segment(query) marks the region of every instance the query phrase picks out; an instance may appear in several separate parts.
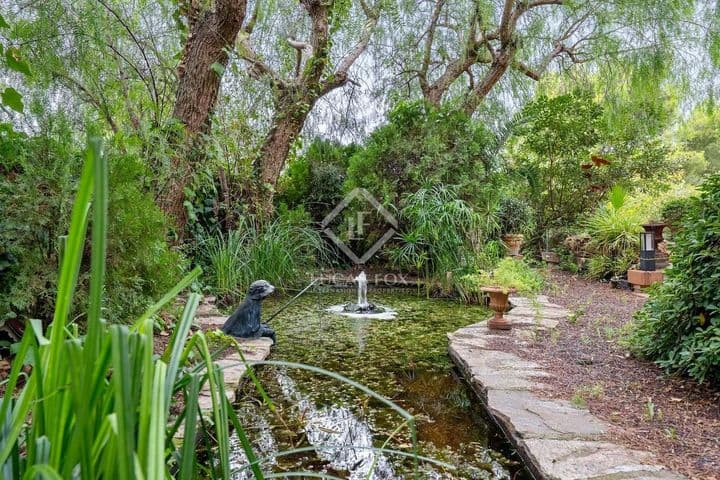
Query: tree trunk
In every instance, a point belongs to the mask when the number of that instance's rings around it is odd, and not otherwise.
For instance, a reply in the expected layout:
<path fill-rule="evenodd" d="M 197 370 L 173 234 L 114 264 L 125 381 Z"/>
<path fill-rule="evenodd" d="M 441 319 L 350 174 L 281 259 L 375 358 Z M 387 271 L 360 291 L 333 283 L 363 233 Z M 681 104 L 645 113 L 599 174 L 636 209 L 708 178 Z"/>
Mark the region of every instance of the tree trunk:
<path fill-rule="evenodd" d="M 464 104 L 464 110 L 468 115 L 472 115 L 488 94 L 492 89 L 504 75 L 508 69 L 515 54 L 515 45 L 508 45 L 494 58 L 490 68 L 481 81 L 474 87 Z"/>
<path fill-rule="evenodd" d="M 185 136 L 173 161 L 173 172 L 167 190 L 161 199 L 161 207 L 175 222 L 181 235 L 187 220 L 184 204 L 184 189 L 194 170 L 194 165 L 202 156 L 197 154 L 202 150 L 197 143 L 197 134 L 209 130 L 209 119 L 216 102 L 222 78 L 221 68 L 226 67 L 228 60 L 227 49 L 232 47 L 242 26 L 246 12 L 246 0 L 216 0 L 214 8 L 203 11 L 191 6 L 186 13 L 190 27 L 181 62 L 178 67 L 178 76 L 179 82 L 173 116 L 183 123 L 185 130 Z"/>
<path fill-rule="evenodd" d="M 266 136 L 260 151 L 255 171 L 257 185 L 256 186 L 255 211 L 265 217 L 273 213 L 273 200 L 278 180 L 282 172 L 291 147 L 301 131 L 310 110 L 315 99 L 292 100 L 291 95 L 285 94 L 279 101 L 274 114 L 271 128 Z"/>

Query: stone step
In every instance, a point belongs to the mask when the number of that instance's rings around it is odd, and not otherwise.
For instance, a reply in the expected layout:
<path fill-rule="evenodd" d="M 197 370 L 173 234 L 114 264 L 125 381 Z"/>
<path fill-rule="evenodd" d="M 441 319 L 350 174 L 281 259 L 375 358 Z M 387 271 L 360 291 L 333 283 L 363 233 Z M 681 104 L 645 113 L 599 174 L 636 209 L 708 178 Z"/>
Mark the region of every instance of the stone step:
<path fill-rule="evenodd" d="M 233 403 L 236 399 L 236 392 L 240 383 L 244 376 L 246 371 L 246 367 L 240 355 L 235 350 L 232 353 L 214 362 L 222 369 L 223 375 L 225 396 Z M 272 340 L 264 337 L 250 339 L 237 339 L 240 345 L 243 356 L 246 362 L 259 361 L 267 359 L 271 353 Z M 209 385 L 207 381 L 199 393 L 198 400 L 199 407 L 201 411 L 207 411 L 212 409 L 212 401 Z M 183 438 L 184 430 L 181 425 L 174 438 L 179 441 Z"/>
<path fill-rule="evenodd" d="M 199 317 L 198 321 L 201 327 L 220 328 L 224 324 L 228 317 L 224 316 L 216 315 L 217 316 Z"/>

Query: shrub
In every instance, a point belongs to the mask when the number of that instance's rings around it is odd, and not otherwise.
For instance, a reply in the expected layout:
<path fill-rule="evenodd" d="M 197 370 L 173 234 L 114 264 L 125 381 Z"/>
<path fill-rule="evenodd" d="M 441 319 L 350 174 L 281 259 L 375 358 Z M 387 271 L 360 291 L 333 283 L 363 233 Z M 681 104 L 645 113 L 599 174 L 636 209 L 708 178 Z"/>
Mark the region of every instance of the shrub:
<path fill-rule="evenodd" d="M 643 217 L 639 212 L 625 208 L 617 209 L 611 206 L 604 205 L 599 208 L 584 222 L 584 226 L 591 238 L 590 247 L 595 250 L 604 254 L 612 256 L 623 254 L 624 252 L 637 250 L 639 243 L 639 233 L 643 231 L 642 225 Z"/>
<path fill-rule="evenodd" d="M 51 319 L 57 279 L 57 268 L 65 243 L 64 236 L 68 223 L 72 195 L 76 191 L 82 155 L 75 143 L 74 135 L 62 118 L 53 119 L 43 134 L 31 137 L 0 127 L 0 209 L 3 213 L 0 226 L 0 319 L 29 317 L 47 320 Z M 151 298 L 164 291 L 179 278 L 183 263 L 181 257 L 170 250 L 165 240 L 166 220 L 148 192 L 151 175 L 141 160 L 133 156 L 120 156 L 109 153 L 109 195 L 111 200 L 109 228 L 112 238 L 107 247 L 108 272 L 106 287 L 106 299 L 109 307 L 106 318 L 113 321 L 121 321 L 136 315 L 146 308 Z M 80 280 L 75 308 L 87 299 L 88 284 L 87 267 L 80 270 Z"/>
<path fill-rule="evenodd" d="M 613 270 L 613 259 L 606 255 L 599 254 L 590 258 L 587 264 L 587 277 L 597 280 L 607 279 Z"/>
<path fill-rule="evenodd" d="M 504 257 L 492 272 L 490 284 L 515 289 L 520 293 L 525 294 L 531 294 L 538 293 L 544 284 L 544 280 L 540 274 L 523 261 L 508 257 Z"/>
<path fill-rule="evenodd" d="M 517 198 L 511 197 L 503 197 L 500 201 L 497 208 L 497 217 L 500 228 L 501 235 L 514 234 L 530 234 L 534 227 L 534 220 L 533 211 L 527 203 Z"/>
<path fill-rule="evenodd" d="M 677 235 L 672 253 L 672 267 L 665 271 L 665 282 L 652 290 L 650 298 L 643 308 L 635 316 L 634 331 L 630 343 L 638 353 L 655 360 L 667 370 L 685 373 L 701 382 L 707 379 L 716 382 L 720 381 L 720 304 L 717 293 L 720 289 L 720 190 L 720 175 L 713 175 L 700 187 L 701 194 L 686 214 L 682 231 Z"/>
<path fill-rule="evenodd" d="M 493 142 L 493 137 L 485 127 L 457 109 L 447 106 L 436 108 L 422 102 L 399 102 L 388 115 L 388 123 L 378 128 L 371 134 L 363 148 L 351 157 L 349 164 L 346 191 L 358 187 L 366 188 L 385 205 L 397 205 L 403 193 L 416 191 L 437 184 L 456 185 L 462 197 L 472 195 L 476 190 L 480 179 L 484 178 L 489 168 L 486 151 L 489 144 Z"/>
<path fill-rule="evenodd" d="M 455 288 L 463 301 L 470 304 L 479 303 L 483 296 L 482 287 L 495 286 L 509 290 L 513 289 L 522 294 L 537 294 L 542 288 L 545 280 L 538 272 L 527 265 L 524 261 L 505 257 L 498 264 L 496 268 L 490 271 L 481 271 L 460 276 L 455 282 Z"/>
<path fill-rule="evenodd" d="M 680 230 L 685 219 L 688 214 L 692 209 L 694 204 L 694 199 L 692 196 L 687 198 L 674 198 L 664 203 L 661 209 L 661 217 L 669 230 L 676 233 Z"/>
<path fill-rule="evenodd" d="M 134 156 L 109 156 L 109 238 L 107 248 L 107 266 L 106 293 L 109 320 L 126 320 L 140 314 L 153 299 L 170 289 L 181 277 L 186 264 L 180 254 L 170 249 L 166 239 L 168 224 L 166 217 L 158 207 L 149 191 L 148 182 L 152 175 L 142 160 Z M 83 281 L 88 281 L 85 275 Z"/>
<path fill-rule="evenodd" d="M 359 148 L 355 145 L 344 146 L 337 143 L 316 138 L 309 146 L 305 153 L 291 160 L 286 172 L 279 180 L 278 193 L 276 200 L 280 203 L 284 203 L 291 209 L 301 206 L 308 212 L 315 221 L 319 222 L 343 199 L 343 187 L 346 177 L 349 159 Z"/>

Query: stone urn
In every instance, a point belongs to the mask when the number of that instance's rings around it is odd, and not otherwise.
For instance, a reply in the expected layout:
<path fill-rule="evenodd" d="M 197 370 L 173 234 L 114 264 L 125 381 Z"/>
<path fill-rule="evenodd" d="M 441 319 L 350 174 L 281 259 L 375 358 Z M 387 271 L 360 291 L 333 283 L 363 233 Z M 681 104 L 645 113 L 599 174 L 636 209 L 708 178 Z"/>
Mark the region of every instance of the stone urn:
<path fill-rule="evenodd" d="M 494 317 L 488 321 L 488 326 L 490 329 L 505 330 L 511 329 L 512 325 L 511 321 L 504 317 L 504 313 L 507 309 L 508 305 L 508 298 L 510 293 L 515 293 L 515 289 L 510 289 L 494 286 L 488 286 L 486 287 L 481 287 L 481 291 L 487 293 L 490 299 L 489 306 L 494 312 Z"/>
<path fill-rule="evenodd" d="M 508 251 L 508 255 L 512 257 L 518 257 L 520 254 L 520 249 L 524 240 L 524 235 L 520 234 L 507 234 L 502 236 L 502 240 L 506 247 Z"/>

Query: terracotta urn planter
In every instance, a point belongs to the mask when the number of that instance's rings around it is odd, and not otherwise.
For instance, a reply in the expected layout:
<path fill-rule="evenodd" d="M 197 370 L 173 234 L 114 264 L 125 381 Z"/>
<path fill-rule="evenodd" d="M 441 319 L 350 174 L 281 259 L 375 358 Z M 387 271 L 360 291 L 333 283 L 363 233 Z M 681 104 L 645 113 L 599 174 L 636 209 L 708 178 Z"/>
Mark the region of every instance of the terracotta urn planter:
<path fill-rule="evenodd" d="M 507 309 L 508 305 L 508 298 L 510 293 L 514 293 L 516 289 L 508 289 L 492 286 L 481 287 L 481 291 L 488 293 L 490 300 L 489 306 L 494 312 L 494 317 L 488 321 L 488 325 L 489 329 L 507 330 L 511 329 L 512 325 L 511 321 L 504 317 L 504 313 Z"/>
<path fill-rule="evenodd" d="M 520 234 L 508 234 L 502 236 L 502 240 L 506 247 L 508 251 L 508 255 L 515 257 L 520 256 L 520 249 L 524 240 L 524 235 Z"/>

